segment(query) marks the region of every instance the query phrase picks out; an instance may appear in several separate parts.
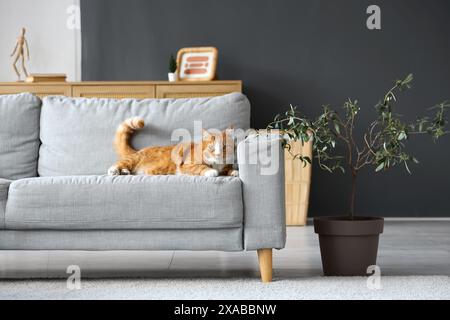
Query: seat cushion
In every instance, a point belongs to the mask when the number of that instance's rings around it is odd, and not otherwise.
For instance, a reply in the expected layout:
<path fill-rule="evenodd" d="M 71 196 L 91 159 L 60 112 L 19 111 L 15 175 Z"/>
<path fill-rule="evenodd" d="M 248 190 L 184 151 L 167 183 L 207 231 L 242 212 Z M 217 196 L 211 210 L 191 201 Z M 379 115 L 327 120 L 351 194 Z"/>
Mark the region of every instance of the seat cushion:
<path fill-rule="evenodd" d="M 131 143 L 137 149 L 149 146 L 174 144 L 178 142 L 178 136 L 172 141 L 172 133 L 177 129 L 184 129 L 182 133 L 189 132 L 194 139 L 201 137 L 201 128 L 197 129 L 199 134 L 194 136 L 194 121 L 200 121 L 204 129 L 214 128 L 222 130 L 233 124 L 237 128 L 248 129 L 250 125 L 250 105 L 248 99 L 240 93 L 233 93 L 227 95 L 215 97 L 182 99 L 107 99 L 85 98 L 49 97 L 44 98 L 42 108 L 40 137 L 42 142 L 39 161 L 38 170 L 40 176 L 97 175 L 105 174 L 107 170 L 117 159 L 113 146 L 114 135 L 118 125 L 128 118 L 137 116 L 145 120 L 146 126 L 134 134 Z"/>
<path fill-rule="evenodd" d="M 35 177 L 37 174 L 38 152 L 40 143 L 39 138 L 39 128 L 40 110 L 41 102 L 39 98 L 29 93 L 11 95 L 0 95 L 0 178 L 11 179 L 18 179 L 28 177 Z"/>
<path fill-rule="evenodd" d="M 229 228 L 242 226 L 243 212 L 241 183 L 239 179 L 230 177 L 170 176 L 73 176 L 69 177 L 52 177 L 21 179 L 10 184 L 5 217 L 5 229 L 55 229 L 59 230 L 74 229 L 200 229 Z"/>

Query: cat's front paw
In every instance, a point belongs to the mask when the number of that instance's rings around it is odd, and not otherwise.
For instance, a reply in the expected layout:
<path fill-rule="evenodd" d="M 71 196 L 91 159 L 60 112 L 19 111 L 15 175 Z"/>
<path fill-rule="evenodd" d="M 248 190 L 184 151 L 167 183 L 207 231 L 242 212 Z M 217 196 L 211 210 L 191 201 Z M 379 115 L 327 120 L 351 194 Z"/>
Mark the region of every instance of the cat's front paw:
<path fill-rule="evenodd" d="M 116 166 L 111 166 L 108 170 L 107 174 L 110 175 L 120 175 L 120 171 L 118 167 Z"/>
<path fill-rule="evenodd" d="M 219 175 L 219 171 L 215 169 L 208 169 L 203 172 L 203 176 L 210 177 L 217 177 Z"/>
<path fill-rule="evenodd" d="M 130 170 L 126 169 L 121 169 L 121 172 L 120 170 L 121 175 L 131 175 L 131 174 Z"/>
<path fill-rule="evenodd" d="M 239 171 L 234 169 L 232 171 L 231 169 L 228 173 L 228 175 L 234 177 L 238 177 L 239 175 Z"/>

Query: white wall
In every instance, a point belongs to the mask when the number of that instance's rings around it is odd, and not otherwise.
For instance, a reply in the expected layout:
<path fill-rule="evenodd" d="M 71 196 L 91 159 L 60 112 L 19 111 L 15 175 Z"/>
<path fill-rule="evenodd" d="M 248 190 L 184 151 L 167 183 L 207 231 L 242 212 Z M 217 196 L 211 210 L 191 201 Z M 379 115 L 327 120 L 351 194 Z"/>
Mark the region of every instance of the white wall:
<path fill-rule="evenodd" d="M 75 21 L 67 11 L 71 8 L 79 8 L 79 0 L 0 0 L 0 81 L 15 81 L 16 77 L 11 65 L 12 61 L 11 54 L 22 26 L 27 29 L 26 35 L 30 49 L 30 59 L 27 63 L 28 73 L 66 73 L 69 81 L 79 81 L 81 77 L 81 34 L 79 28 L 68 28 L 68 20 Z"/>

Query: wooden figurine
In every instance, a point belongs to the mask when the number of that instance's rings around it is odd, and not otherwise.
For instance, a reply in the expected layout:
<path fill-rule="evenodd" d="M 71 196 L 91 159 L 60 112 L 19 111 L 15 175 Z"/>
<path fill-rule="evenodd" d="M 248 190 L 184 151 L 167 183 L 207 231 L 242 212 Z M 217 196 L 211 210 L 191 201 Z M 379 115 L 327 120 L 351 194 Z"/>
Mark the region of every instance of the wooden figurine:
<path fill-rule="evenodd" d="M 14 59 L 12 65 L 15 72 L 18 78 L 18 81 L 21 81 L 21 77 L 16 65 L 16 64 L 20 58 L 21 60 L 21 65 L 24 75 L 25 78 L 28 77 L 28 73 L 25 66 L 25 50 L 26 48 L 26 52 L 27 60 L 30 60 L 29 50 L 28 43 L 25 37 L 26 30 L 25 28 L 21 28 L 21 33 L 17 40 L 15 47 L 11 55 L 9 56 L 14 57 Z"/>

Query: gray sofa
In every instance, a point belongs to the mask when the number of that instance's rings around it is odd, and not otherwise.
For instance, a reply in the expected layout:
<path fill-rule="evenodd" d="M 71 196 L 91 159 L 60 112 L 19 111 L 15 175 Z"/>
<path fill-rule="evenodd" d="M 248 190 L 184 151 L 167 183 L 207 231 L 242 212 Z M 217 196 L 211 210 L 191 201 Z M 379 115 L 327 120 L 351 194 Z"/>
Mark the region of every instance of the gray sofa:
<path fill-rule="evenodd" d="M 238 128 L 248 129 L 250 125 L 250 103 L 244 95 L 236 93 L 218 97 L 185 99 L 155 99 L 133 100 L 71 98 L 58 96 L 40 99 L 32 94 L 0 95 L 0 250 L 220 250 L 225 251 L 258 250 L 263 281 L 271 281 L 272 248 L 282 249 L 285 245 L 284 190 L 284 173 L 280 141 L 275 137 L 249 137 L 238 144 L 237 151 L 239 177 L 159 176 L 107 176 L 106 171 L 117 159 L 112 146 L 112 141 L 116 128 L 123 120 L 133 116 L 145 118 L 146 126 L 133 137 L 132 144 L 137 148 L 153 145 L 173 144 L 172 130 L 183 128 L 194 135 L 194 121 L 201 121 L 204 128 L 224 129 L 231 124 Z M 277 159 L 279 166 L 275 173 L 262 174 L 263 164 L 252 157 L 267 147 L 269 159 Z"/>

